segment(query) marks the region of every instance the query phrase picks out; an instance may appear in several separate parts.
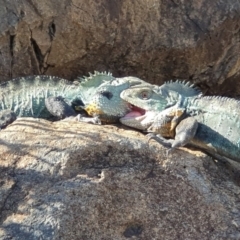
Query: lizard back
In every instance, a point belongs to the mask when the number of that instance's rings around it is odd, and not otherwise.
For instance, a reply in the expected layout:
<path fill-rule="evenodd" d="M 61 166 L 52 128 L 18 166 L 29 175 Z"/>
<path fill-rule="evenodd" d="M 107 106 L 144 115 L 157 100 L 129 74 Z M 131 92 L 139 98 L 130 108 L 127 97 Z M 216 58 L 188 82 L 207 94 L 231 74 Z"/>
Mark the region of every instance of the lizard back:
<path fill-rule="evenodd" d="M 78 90 L 75 84 L 67 80 L 58 77 L 50 76 L 42 76 L 40 75 L 38 76 L 20 77 L 4 83 L 0 84 L 0 110 L 9 109 L 15 112 L 17 116 L 38 117 L 48 118 L 49 114 L 45 106 L 45 99 L 50 96 L 64 96 L 67 100 L 76 94 Z"/>

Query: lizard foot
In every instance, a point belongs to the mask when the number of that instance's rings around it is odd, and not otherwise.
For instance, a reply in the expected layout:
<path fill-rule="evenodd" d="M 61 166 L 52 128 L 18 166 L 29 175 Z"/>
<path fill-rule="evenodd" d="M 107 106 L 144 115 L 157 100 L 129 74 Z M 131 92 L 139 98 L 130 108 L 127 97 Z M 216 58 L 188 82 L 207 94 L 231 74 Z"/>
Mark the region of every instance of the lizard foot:
<path fill-rule="evenodd" d="M 76 119 L 77 121 L 82 122 L 91 123 L 96 125 L 100 125 L 102 124 L 100 119 L 97 117 L 91 117 L 93 118 L 89 117 L 84 117 L 80 114 L 79 113 L 76 117 Z"/>
<path fill-rule="evenodd" d="M 174 147 L 172 147 L 172 140 L 168 140 L 163 138 L 163 137 L 159 135 L 155 135 L 154 133 L 149 133 L 148 135 L 147 133 L 148 140 L 148 144 L 150 140 L 153 139 L 165 147 L 169 149 L 166 150 L 166 155 L 167 159 L 169 155 L 170 154 L 175 150 L 177 149 Z"/>
<path fill-rule="evenodd" d="M 158 134 L 159 135 L 155 135 L 154 133 L 150 133 L 146 135 L 148 139 L 148 144 L 150 140 L 153 139 L 162 145 L 168 148 L 171 148 L 172 146 L 172 141 L 174 140 L 170 139 L 168 140 L 164 138 L 160 135 Z"/>

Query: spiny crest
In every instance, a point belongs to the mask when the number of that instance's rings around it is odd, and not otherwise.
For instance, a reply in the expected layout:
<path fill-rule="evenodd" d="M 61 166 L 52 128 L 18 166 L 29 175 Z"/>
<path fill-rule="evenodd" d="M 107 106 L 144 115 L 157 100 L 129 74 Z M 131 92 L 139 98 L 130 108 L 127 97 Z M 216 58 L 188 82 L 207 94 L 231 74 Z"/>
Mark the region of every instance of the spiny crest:
<path fill-rule="evenodd" d="M 67 85 L 69 85 L 73 84 L 69 81 L 65 79 L 58 77 L 54 76 L 42 75 L 30 75 L 32 76 L 17 77 L 19 78 L 12 79 L 8 81 L 4 82 L 0 84 L 0 90 L 4 90 L 5 91 L 6 89 L 13 90 L 18 90 L 22 88 L 26 88 L 42 86 L 49 84 L 52 86 L 57 85 L 60 83 Z"/>
<path fill-rule="evenodd" d="M 188 97 L 200 95 L 202 94 L 201 90 L 193 84 L 189 83 L 191 82 L 186 82 L 184 79 L 183 81 L 177 80 L 173 82 L 171 79 L 170 81 L 169 81 L 165 83 L 161 86 L 158 89 L 159 92 L 164 91 L 172 91 L 177 92 L 177 93 L 186 97 Z"/>
<path fill-rule="evenodd" d="M 115 79 L 110 72 L 105 72 L 107 71 L 102 72 L 94 71 L 94 73 L 89 73 L 89 76 L 78 77 L 77 80 L 82 86 L 86 87 L 90 86 L 94 86 L 96 87 L 103 83 L 103 82 L 110 81 Z"/>
<path fill-rule="evenodd" d="M 233 102 L 239 104 L 240 104 L 240 100 L 236 99 L 223 96 L 203 96 L 200 98 L 208 100 L 212 100 L 215 101 L 213 100 L 222 101 L 224 104 L 224 102 L 229 103 Z"/>
<path fill-rule="evenodd" d="M 85 104 L 86 104 L 90 101 L 97 91 L 100 86 L 111 81 L 115 80 L 111 73 L 103 72 L 99 72 L 95 71 L 94 74 L 89 73 L 89 77 L 87 77 L 81 78 L 79 82 L 78 81 L 79 87 L 78 85 L 79 93 L 80 97 Z"/>

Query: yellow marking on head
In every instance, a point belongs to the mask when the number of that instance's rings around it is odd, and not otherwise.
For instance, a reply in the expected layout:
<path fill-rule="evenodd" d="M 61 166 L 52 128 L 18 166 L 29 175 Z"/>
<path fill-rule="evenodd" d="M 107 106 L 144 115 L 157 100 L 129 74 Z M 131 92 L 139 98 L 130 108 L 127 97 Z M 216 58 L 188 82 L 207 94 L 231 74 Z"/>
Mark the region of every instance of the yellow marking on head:
<path fill-rule="evenodd" d="M 94 104 L 90 104 L 83 109 L 91 116 L 103 114 L 102 110 L 101 110 Z"/>

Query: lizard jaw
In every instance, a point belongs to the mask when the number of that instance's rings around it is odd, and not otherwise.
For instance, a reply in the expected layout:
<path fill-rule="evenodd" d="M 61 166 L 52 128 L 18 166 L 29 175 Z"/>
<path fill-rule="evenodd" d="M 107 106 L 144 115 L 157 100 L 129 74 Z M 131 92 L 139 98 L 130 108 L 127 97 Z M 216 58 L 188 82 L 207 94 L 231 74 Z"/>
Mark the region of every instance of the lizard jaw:
<path fill-rule="evenodd" d="M 145 115 L 146 111 L 143 109 L 139 107 L 135 106 L 131 104 L 129 105 L 130 111 L 131 112 L 129 112 L 122 118 L 135 118 L 140 117 Z"/>
<path fill-rule="evenodd" d="M 124 125 L 135 128 L 141 130 L 146 130 L 150 127 L 153 122 L 154 117 L 155 119 L 156 113 L 157 112 L 148 111 L 138 107 L 131 105 L 130 107 L 131 111 L 126 114 L 125 116 L 120 118 L 120 122 Z"/>

